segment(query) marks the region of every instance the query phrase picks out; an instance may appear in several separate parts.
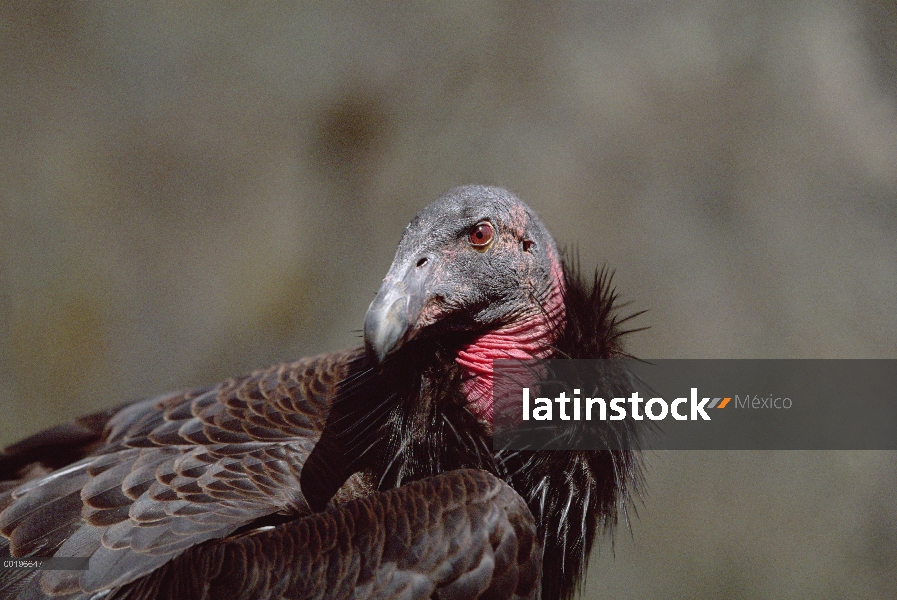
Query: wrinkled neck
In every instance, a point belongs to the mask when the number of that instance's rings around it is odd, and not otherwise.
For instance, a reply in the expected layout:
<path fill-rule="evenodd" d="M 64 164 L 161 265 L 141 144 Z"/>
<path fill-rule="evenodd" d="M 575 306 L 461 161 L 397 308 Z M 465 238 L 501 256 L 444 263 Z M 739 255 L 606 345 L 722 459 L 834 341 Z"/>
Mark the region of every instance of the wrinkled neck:
<path fill-rule="evenodd" d="M 493 422 L 493 361 L 507 359 L 524 361 L 544 359 L 550 356 L 558 327 L 564 322 L 565 310 L 563 299 L 563 279 L 559 266 L 553 274 L 554 283 L 542 307 L 536 307 L 534 312 L 509 324 L 483 334 L 459 350 L 456 356 L 456 362 L 465 373 L 464 390 L 471 410 L 481 419 L 489 423 Z"/>

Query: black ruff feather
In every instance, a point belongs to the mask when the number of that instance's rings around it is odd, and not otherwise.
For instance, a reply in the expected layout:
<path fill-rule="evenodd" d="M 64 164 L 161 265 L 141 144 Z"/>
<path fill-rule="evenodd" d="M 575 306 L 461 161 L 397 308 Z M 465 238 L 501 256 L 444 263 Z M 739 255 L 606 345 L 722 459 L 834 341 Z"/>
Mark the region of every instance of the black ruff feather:
<path fill-rule="evenodd" d="M 542 599 L 570 598 L 581 584 L 597 532 L 611 530 L 637 493 L 641 468 L 636 450 L 562 451 L 493 451 L 490 430 L 468 410 L 461 371 L 455 362 L 456 349 L 470 340 L 469 336 L 450 337 L 443 335 L 437 340 L 413 341 L 388 360 L 379 372 L 364 364 L 353 377 L 353 390 L 341 393 L 331 412 L 325 432 L 301 474 L 321 485 L 323 466 L 342 465 L 337 475 L 331 474 L 326 498 L 321 498 L 319 509 L 350 475 L 360 471 L 374 489 L 385 490 L 453 469 L 472 468 L 484 469 L 508 482 L 526 501 L 535 518 L 543 550 Z M 612 286 L 612 273 L 605 268 L 598 269 L 589 282 L 579 276 L 576 267 L 564 262 L 566 318 L 558 326 L 551 358 L 596 359 L 631 358 L 622 345 L 623 337 L 637 330 L 623 327 L 641 312 L 621 317 L 617 293 Z"/>

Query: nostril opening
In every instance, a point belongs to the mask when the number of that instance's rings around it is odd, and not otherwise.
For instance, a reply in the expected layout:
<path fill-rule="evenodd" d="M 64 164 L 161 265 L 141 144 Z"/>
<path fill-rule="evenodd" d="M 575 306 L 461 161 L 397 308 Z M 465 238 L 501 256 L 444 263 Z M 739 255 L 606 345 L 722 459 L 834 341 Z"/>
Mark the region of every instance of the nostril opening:
<path fill-rule="evenodd" d="M 417 263 L 416 265 L 418 268 L 423 266 L 428 262 L 428 258 L 426 257 L 422 257 Z"/>

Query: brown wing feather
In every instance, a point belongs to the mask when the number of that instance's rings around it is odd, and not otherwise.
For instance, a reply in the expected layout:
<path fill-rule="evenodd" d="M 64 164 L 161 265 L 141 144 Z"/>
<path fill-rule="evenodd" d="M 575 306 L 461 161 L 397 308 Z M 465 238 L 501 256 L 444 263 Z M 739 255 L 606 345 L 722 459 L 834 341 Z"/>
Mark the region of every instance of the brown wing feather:
<path fill-rule="evenodd" d="M 534 598 L 539 594 L 541 552 L 533 519 L 523 499 L 504 482 L 480 470 L 457 470 L 353 501 L 335 508 L 265 530 L 195 546 L 155 572 L 112 593 L 108 599 L 180 598 L 186 600 L 225 598 L 232 600 L 295 598 L 329 597 L 378 598 Z"/>
<path fill-rule="evenodd" d="M 146 400 L 101 413 L 86 422 L 52 429 L 9 448 L 0 458 L 14 478 L 0 494 L 0 556 L 91 556 L 90 570 L 81 572 L 47 571 L 40 576 L 43 590 L 57 594 L 99 590 L 126 584 L 162 565 L 195 544 L 223 536 L 261 517 L 275 513 L 299 516 L 309 513 L 298 483 L 302 466 L 319 436 L 332 398 L 350 363 L 361 355 L 356 351 L 345 351 L 279 365 L 208 388 Z M 41 447 L 58 453 L 69 447 L 72 463 L 50 474 L 34 477 L 37 468 L 43 469 Z M 0 598 L 12 577 L 0 573 Z"/>

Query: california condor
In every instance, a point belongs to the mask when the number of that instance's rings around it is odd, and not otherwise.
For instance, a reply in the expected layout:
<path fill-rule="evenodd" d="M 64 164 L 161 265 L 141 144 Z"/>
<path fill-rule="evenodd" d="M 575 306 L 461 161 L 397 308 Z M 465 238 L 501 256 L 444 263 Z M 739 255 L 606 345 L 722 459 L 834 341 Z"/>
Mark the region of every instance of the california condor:
<path fill-rule="evenodd" d="M 0 557 L 90 557 L 88 570 L 70 571 L 0 569 L 0 598 L 229 598 L 570 598 L 580 584 L 596 534 L 613 526 L 638 482 L 637 454 L 624 450 L 530 452 L 492 451 L 492 360 L 627 357 L 621 343 L 624 322 L 606 269 L 585 282 L 560 254 L 551 235 L 533 211 L 509 192 L 496 187 L 468 186 L 453 189 L 417 214 L 406 228 L 394 260 L 364 320 L 364 347 L 279 364 L 211 386 L 126 404 L 44 431 L 7 448 L 0 456 Z"/>

